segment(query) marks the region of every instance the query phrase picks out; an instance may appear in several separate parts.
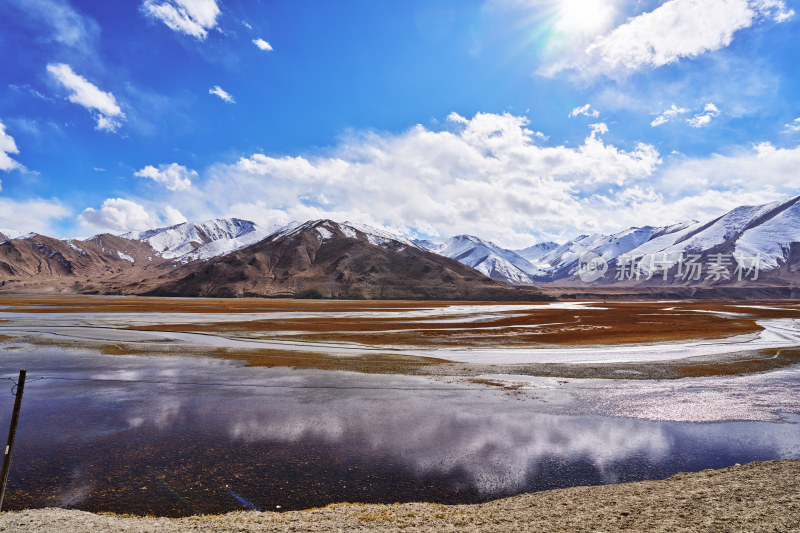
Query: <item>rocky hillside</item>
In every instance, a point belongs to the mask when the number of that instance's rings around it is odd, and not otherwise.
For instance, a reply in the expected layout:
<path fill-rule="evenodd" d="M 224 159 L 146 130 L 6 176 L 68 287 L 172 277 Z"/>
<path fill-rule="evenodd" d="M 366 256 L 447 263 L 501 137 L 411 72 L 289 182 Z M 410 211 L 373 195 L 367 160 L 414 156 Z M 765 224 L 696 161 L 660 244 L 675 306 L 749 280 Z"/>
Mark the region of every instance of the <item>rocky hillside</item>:
<path fill-rule="evenodd" d="M 533 288 L 514 288 L 493 280 L 454 260 L 423 250 L 410 241 L 363 226 L 341 224 L 328 220 L 309 222 L 273 235 L 252 246 L 210 261 L 202 267 L 152 289 L 148 294 L 178 296 L 248 296 L 377 299 L 530 300 L 545 298 Z"/>

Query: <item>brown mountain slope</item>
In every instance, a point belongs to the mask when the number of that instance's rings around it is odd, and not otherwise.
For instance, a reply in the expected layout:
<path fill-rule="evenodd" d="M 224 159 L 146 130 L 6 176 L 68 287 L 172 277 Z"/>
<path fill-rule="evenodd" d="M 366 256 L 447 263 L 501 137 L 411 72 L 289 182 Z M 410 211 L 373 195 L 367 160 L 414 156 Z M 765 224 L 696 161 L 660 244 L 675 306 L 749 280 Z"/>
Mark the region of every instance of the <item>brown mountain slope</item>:
<path fill-rule="evenodd" d="M 29 237 L 10 240 L 0 243 L 0 286 L 4 292 L 29 291 L 88 292 L 113 293 L 119 292 L 118 287 L 152 275 L 150 271 L 164 262 L 148 244 L 107 234 L 99 235 L 87 240 L 61 240 L 37 234 Z"/>
<path fill-rule="evenodd" d="M 344 298 L 351 299 L 451 299 L 474 300 L 528 300 L 549 299 L 533 288 L 513 288 L 484 276 L 480 273 L 454 260 L 433 254 L 402 241 L 380 238 L 328 220 L 309 222 L 286 234 L 277 234 L 245 249 L 211 261 L 193 272 L 193 264 L 175 270 L 172 276 L 181 276 L 148 291 L 148 295 L 233 297 L 242 296 Z"/>

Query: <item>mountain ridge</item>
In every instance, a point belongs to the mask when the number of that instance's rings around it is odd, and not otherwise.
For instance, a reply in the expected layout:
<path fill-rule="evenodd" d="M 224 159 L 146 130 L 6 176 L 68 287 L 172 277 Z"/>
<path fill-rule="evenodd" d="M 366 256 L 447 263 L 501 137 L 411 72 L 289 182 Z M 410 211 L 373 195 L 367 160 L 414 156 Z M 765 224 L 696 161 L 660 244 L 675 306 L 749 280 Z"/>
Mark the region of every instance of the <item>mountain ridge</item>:
<path fill-rule="evenodd" d="M 527 260 L 513 251 L 499 247 L 493 243 L 472 235 L 459 235 L 446 239 L 418 240 L 414 242 L 427 250 L 456 260 L 481 272 L 491 278 L 513 285 L 535 283 L 535 276 L 537 269 Z"/>
<path fill-rule="evenodd" d="M 516 287 L 542 286 L 563 287 L 587 286 L 632 288 L 682 286 L 698 289 L 726 286 L 800 287 L 800 196 L 760 205 L 740 206 L 707 222 L 689 221 L 670 225 L 632 227 L 613 234 L 588 233 L 562 244 L 544 242 L 519 250 L 510 250 L 474 235 L 414 240 L 384 229 L 355 222 L 338 222 L 327 219 L 292 222 L 284 226 L 264 226 L 239 218 L 215 219 L 199 223 L 190 222 L 120 235 L 102 234 L 86 239 L 57 239 L 42 235 L 0 229 L 0 284 L 3 289 L 134 294 L 154 293 L 292 296 L 316 294 L 327 298 L 446 297 L 448 290 L 455 298 L 496 293 L 501 299 L 518 297 L 486 280 Z M 725 276 L 688 278 L 681 275 L 687 258 L 713 268 L 712 260 L 724 257 Z M 587 281 L 580 276 L 581 259 L 593 254 L 609 269 L 601 278 Z M 759 276 L 740 280 L 743 257 L 758 258 Z M 217 269 L 217 279 L 208 279 L 208 268 Z M 416 287 L 407 273 L 418 275 Z M 626 264 L 631 261 L 637 263 L 631 271 Z"/>
<path fill-rule="evenodd" d="M 148 291 L 147 295 L 168 296 L 221 296 L 371 299 L 500 300 L 539 300 L 548 298 L 533 289 L 516 289 L 490 279 L 458 262 L 423 250 L 404 238 L 397 239 L 362 231 L 366 228 L 324 219 L 305 223 L 289 231 L 279 232 L 254 245 L 208 262 L 201 268 Z"/>
<path fill-rule="evenodd" d="M 124 238 L 148 242 L 161 257 L 180 263 L 184 263 L 200 259 L 207 259 L 232 252 L 260 241 L 275 231 L 276 227 L 263 227 L 251 221 L 237 218 L 222 218 L 208 220 L 200 223 L 186 222 L 170 226 L 137 232 L 130 232 L 120 235 Z"/>

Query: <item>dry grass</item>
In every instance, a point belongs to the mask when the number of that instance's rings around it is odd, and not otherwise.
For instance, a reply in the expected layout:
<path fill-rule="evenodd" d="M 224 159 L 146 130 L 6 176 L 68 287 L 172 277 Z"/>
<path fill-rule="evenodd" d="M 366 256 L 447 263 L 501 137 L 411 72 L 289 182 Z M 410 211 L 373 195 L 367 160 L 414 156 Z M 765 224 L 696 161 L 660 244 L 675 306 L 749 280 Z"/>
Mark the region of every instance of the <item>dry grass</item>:
<path fill-rule="evenodd" d="M 381 354 L 345 356 L 341 355 L 334 356 L 320 353 L 261 349 L 257 350 L 249 349 L 244 350 L 191 346 L 147 344 L 105 343 L 68 339 L 59 339 L 35 337 L 14 338 L 29 344 L 45 346 L 57 345 L 66 348 L 95 350 L 108 355 L 138 355 L 211 357 L 238 361 L 242 361 L 248 366 L 267 367 L 287 367 L 291 368 L 348 371 L 375 374 L 426 374 L 425 368 L 449 362 L 437 358 Z"/>
<path fill-rule="evenodd" d="M 246 320 L 229 322 L 158 325 L 139 327 L 134 329 L 172 331 L 237 333 L 275 339 L 277 334 L 292 330 L 292 340 L 312 342 L 350 342 L 375 346 L 429 346 L 433 347 L 579 345 L 660 342 L 718 338 L 761 331 L 755 320 L 766 318 L 800 318 L 800 309 L 788 307 L 779 310 L 765 309 L 743 309 L 730 302 L 685 302 L 667 305 L 657 302 L 593 302 L 589 307 L 578 309 L 525 309 L 496 313 L 489 320 L 474 322 L 465 317 L 463 321 L 439 323 L 421 318 L 371 318 L 360 316 L 333 318 L 314 317 Z M 714 313 L 737 313 L 743 316 L 723 316 Z M 405 304 L 397 310 L 414 310 Z M 289 305 L 281 311 L 298 310 Z M 758 302 L 775 306 L 776 302 Z M 386 302 L 384 306 L 391 306 L 395 302 Z"/>
<path fill-rule="evenodd" d="M 8 311 L 24 313 L 146 313 L 195 313 L 198 320 L 183 324 L 155 324 L 131 327 L 136 330 L 201 332 L 249 338 L 304 342 L 345 342 L 378 347 L 446 348 L 598 345 L 715 339 L 761 331 L 756 320 L 771 318 L 800 318 L 797 301 L 687 301 L 675 302 L 641 301 L 594 301 L 575 309 L 557 309 L 540 303 L 530 304 L 500 303 L 513 309 L 498 313 L 489 307 L 497 302 L 337 301 L 250 299 L 196 299 L 112 297 L 60 296 L 56 297 L 7 297 L 2 299 Z M 446 365 L 440 359 L 382 354 L 345 357 L 309 352 L 171 347 L 153 345 L 87 342 L 83 347 L 91 347 L 113 355 L 144 354 L 172 354 L 210 356 L 244 361 L 248 365 L 272 367 L 280 366 L 375 373 L 438 374 L 434 367 Z M 615 368 L 601 366 L 580 368 L 587 377 L 641 377 L 671 378 L 738 374 L 764 371 L 800 362 L 796 352 L 786 350 L 773 353 L 754 353 L 744 357 L 698 362 L 678 362 L 622 368 L 632 371 L 626 374 Z M 413 317 L 414 311 L 460 304 L 476 305 L 476 310 L 453 322 L 436 322 L 436 318 Z M 513 368 L 508 373 L 575 376 L 575 370 L 565 365 L 551 365 L 547 367 Z M 244 313 L 270 313 L 315 312 L 323 315 L 268 319 L 243 315 Z M 203 322 L 205 313 L 242 315 L 242 319 L 231 322 Z M 403 311 L 411 315 L 395 318 L 364 317 L 365 312 Z M 472 375 L 464 365 L 445 366 L 454 375 Z M 34 339 L 24 341 L 70 345 L 72 341 Z M 328 317 L 323 313 L 345 313 L 339 317 Z M 473 321 L 475 313 L 484 315 L 478 322 Z"/>
<path fill-rule="evenodd" d="M 781 348 L 783 349 L 764 350 L 761 356 L 735 361 L 698 364 L 675 364 L 675 371 L 679 377 L 697 377 L 741 375 L 768 371 L 793 365 L 800 364 L 800 349 L 796 348 Z"/>

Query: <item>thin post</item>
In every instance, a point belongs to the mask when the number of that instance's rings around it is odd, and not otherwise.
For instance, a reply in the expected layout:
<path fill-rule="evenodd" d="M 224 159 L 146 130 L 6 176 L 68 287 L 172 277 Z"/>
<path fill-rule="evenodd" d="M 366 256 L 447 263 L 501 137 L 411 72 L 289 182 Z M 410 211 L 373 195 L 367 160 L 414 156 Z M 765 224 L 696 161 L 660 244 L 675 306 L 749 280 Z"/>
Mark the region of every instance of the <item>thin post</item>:
<path fill-rule="evenodd" d="M 19 377 L 16 387 L 16 393 L 15 402 L 12 415 L 11 424 L 9 430 L 8 438 L 2 465 L 2 470 L 0 473 L 0 509 L 1 511 L 6 489 L 7 481 L 9 473 L 11 455 L 15 437 L 19 416 L 24 388 L 26 374 L 26 370 L 20 370 Z"/>

